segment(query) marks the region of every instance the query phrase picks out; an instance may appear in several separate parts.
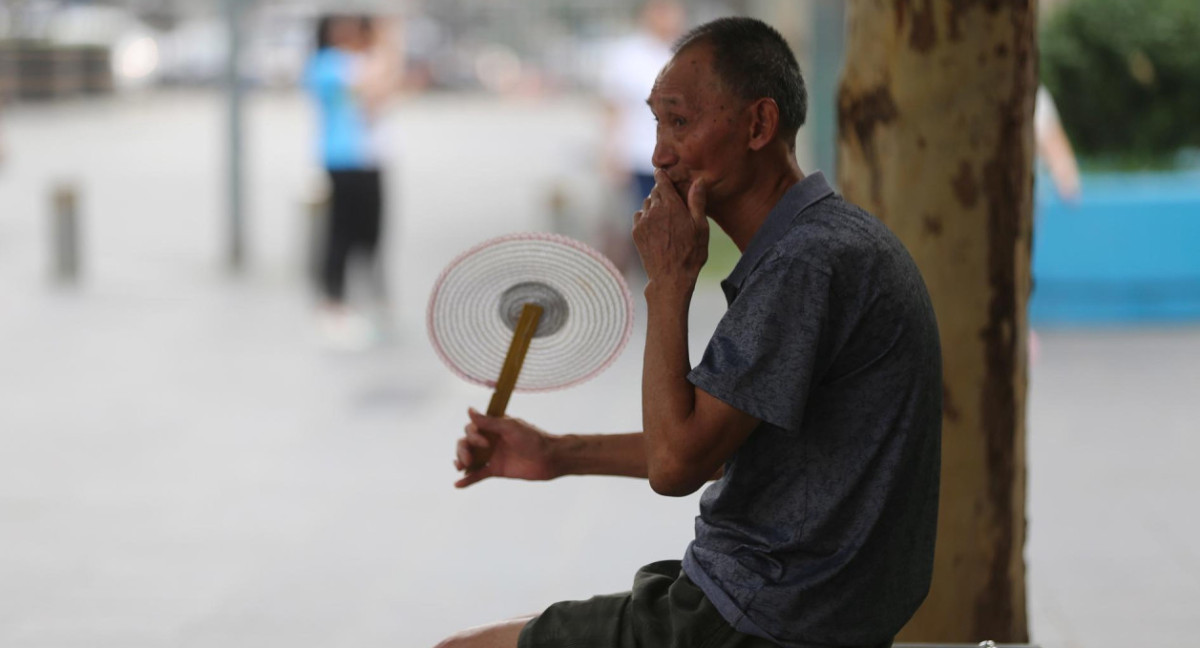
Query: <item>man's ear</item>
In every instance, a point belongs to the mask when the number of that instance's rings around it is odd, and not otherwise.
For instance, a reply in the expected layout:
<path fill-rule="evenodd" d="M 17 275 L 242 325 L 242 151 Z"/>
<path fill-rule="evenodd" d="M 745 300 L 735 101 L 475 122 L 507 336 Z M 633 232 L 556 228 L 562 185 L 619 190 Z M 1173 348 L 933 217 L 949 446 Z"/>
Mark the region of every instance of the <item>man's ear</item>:
<path fill-rule="evenodd" d="M 752 103 L 749 107 L 750 113 L 750 138 L 748 144 L 751 150 L 758 151 L 764 148 L 775 139 L 779 128 L 779 109 L 777 103 L 772 98 L 761 98 Z"/>

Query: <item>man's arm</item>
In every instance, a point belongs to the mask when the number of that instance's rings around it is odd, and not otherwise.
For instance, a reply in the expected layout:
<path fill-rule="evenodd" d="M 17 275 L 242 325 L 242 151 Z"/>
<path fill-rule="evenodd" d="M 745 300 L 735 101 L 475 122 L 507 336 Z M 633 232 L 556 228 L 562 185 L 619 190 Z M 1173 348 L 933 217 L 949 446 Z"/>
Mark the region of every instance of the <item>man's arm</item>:
<path fill-rule="evenodd" d="M 464 437 L 459 440 L 454 464 L 457 471 L 474 464 L 474 454 L 477 450 L 492 448 L 489 463 L 480 469 L 466 473 L 455 485 L 461 489 L 489 477 L 503 477 L 530 480 L 548 480 L 567 475 L 599 475 L 644 478 L 648 476 L 646 461 L 645 436 L 642 432 L 620 434 L 556 435 L 544 431 L 520 419 L 508 418 L 491 418 L 469 409 L 470 422 L 465 428 Z M 719 478 L 722 471 L 718 469 L 710 478 Z"/>
<path fill-rule="evenodd" d="M 681 303 L 677 295 L 660 294 L 647 286 L 648 328 L 643 368 L 643 417 L 647 471 L 651 486 L 659 495 L 686 496 L 696 491 L 715 473 L 719 475 L 725 462 L 742 444 L 759 424 L 759 420 L 733 407 L 691 384 L 686 378 L 690 368 L 687 344 L 687 300 Z"/>
<path fill-rule="evenodd" d="M 488 465 L 467 474 L 455 484 L 463 488 L 491 476 L 544 480 L 568 474 L 594 474 L 648 477 L 654 491 L 675 497 L 691 494 L 721 471 L 723 464 L 761 423 L 688 382 L 687 315 L 698 274 L 707 257 L 708 224 L 705 214 L 705 190 L 702 180 L 694 182 L 685 205 L 662 170 L 656 174 L 657 186 L 635 217 L 634 236 L 647 273 L 648 328 L 643 370 L 643 432 L 619 435 L 551 435 L 515 418 L 489 418 L 471 410 L 471 419 L 459 444 L 455 466 L 459 471 L 472 464 L 475 449 L 492 447 L 493 453 Z"/>
<path fill-rule="evenodd" d="M 692 183 L 686 205 L 663 171 L 656 172 L 657 185 L 635 218 L 634 235 L 649 278 L 645 291 L 648 309 L 648 326 L 643 368 L 642 403 L 648 476 L 653 489 L 662 495 L 681 496 L 695 492 L 731 456 L 760 422 L 691 384 L 686 378 L 691 366 L 688 354 L 687 320 L 690 302 L 699 272 L 707 258 L 708 226 L 705 210 L 705 189 L 702 179 Z"/>
<path fill-rule="evenodd" d="M 583 435 L 572 434 L 559 437 L 552 449 L 552 462 L 559 475 L 602 475 L 647 478 L 645 457 L 644 434 L 640 432 L 621 434 Z"/>
<path fill-rule="evenodd" d="M 602 435 L 554 435 L 519 419 L 507 417 L 500 418 L 488 417 L 472 409 L 468 411 L 470 419 L 456 447 L 455 470 L 465 470 L 476 463 L 475 458 L 478 452 L 491 450 L 488 463 L 482 467 L 465 473 L 455 486 L 462 488 L 490 477 L 503 477 L 537 481 L 548 480 L 567 475 L 598 475 L 646 477 L 645 455 L 642 433 Z"/>
<path fill-rule="evenodd" d="M 465 470 L 476 463 L 475 458 L 478 452 L 491 451 L 488 463 L 482 467 L 465 473 L 455 485 L 461 489 L 489 477 L 503 477 L 537 481 L 548 480 L 567 475 L 598 475 L 646 477 L 644 442 L 642 433 L 599 435 L 554 435 L 519 419 L 507 417 L 499 418 L 489 417 L 472 409 L 468 411 L 470 422 L 464 427 L 464 436 L 458 441 L 454 465 L 457 470 Z"/>

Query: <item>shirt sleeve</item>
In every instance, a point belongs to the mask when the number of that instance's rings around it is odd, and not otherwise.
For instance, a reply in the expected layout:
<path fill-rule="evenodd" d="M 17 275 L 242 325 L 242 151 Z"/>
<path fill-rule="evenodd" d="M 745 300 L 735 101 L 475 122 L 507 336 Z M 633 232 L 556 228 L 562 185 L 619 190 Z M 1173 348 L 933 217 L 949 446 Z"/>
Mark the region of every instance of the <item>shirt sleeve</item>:
<path fill-rule="evenodd" d="M 825 369 L 830 302 L 832 281 L 829 271 L 799 259 L 777 258 L 765 262 L 748 277 L 716 328 L 700 362 L 689 374 L 688 379 L 694 385 L 739 410 L 777 427 L 794 432 L 800 430 L 809 394 Z"/>
<path fill-rule="evenodd" d="M 1044 138 L 1060 119 L 1056 106 L 1051 95 L 1045 86 L 1039 86 L 1036 95 L 1034 117 L 1034 124 L 1036 133 L 1038 138 Z"/>
<path fill-rule="evenodd" d="M 309 89 L 320 101 L 329 102 L 337 99 L 347 91 L 353 81 L 353 65 L 344 57 L 333 56 L 326 54 L 317 54 L 310 63 L 306 76 L 306 83 Z"/>

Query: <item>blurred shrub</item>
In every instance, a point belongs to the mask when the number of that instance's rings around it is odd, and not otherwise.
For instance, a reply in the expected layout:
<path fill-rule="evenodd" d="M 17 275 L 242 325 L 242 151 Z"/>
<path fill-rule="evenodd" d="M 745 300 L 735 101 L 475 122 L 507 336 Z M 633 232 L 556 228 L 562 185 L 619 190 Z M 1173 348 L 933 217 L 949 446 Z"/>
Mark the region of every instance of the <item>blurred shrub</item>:
<path fill-rule="evenodd" d="M 1073 0 L 1048 19 L 1041 33 L 1041 78 L 1055 99 L 1065 129 L 1080 155 L 1148 162 L 1170 160 L 1183 148 L 1200 146 L 1200 0 Z"/>

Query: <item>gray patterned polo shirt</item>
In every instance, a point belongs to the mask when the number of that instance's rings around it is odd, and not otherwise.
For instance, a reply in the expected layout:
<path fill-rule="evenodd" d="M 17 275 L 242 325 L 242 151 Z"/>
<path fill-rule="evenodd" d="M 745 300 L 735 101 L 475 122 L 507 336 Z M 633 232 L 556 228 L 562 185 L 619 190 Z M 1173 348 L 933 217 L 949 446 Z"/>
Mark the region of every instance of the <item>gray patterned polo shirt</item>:
<path fill-rule="evenodd" d="M 692 384 L 763 422 L 727 462 L 723 477 L 709 486 L 701 497 L 694 538 L 684 556 L 683 569 L 736 629 L 793 648 L 876 645 L 890 641 L 926 596 L 930 584 L 938 502 L 942 394 L 940 344 L 933 310 L 921 274 L 902 244 L 879 220 L 835 194 L 819 172 L 794 185 L 777 204 L 722 286 L 729 304 L 701 360 L 688 376 Z"/>

